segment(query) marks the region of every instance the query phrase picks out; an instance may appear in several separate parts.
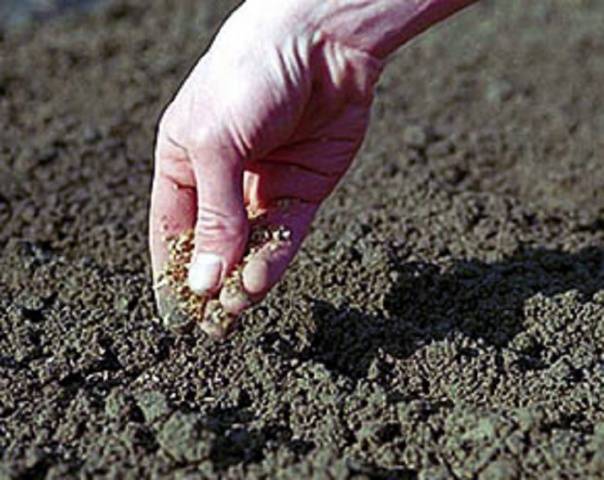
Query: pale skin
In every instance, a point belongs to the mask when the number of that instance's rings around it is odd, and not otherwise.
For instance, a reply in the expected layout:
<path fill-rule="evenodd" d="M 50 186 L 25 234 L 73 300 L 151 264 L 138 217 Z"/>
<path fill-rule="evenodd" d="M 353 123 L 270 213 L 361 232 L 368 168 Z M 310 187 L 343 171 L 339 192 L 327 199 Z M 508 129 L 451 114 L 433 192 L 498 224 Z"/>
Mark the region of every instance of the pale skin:
<path fill-rule="evenodd" d="M 186 230 L 195 230 L 195 250 L 189 274 L 189 287 L 199 294 L 218 295 L 225 310 L 235 316 L 262 299 L 282 276 L 304 240 L 316 212 L 349 167 L 362 144 L 367 128 L 375 88 L 389 55 L 414 36 L 478 0 L 247 0 L 226 22 L 208 51 L 199 61 L 163 115 L 158 128 L 150 219 L 150 245 L 154 279 L 158 278 L 167 260 L 167 240 Z M 285 226 L 291 233 L 290 240 L 278 248 L 261 250 L 246 264 L 242 275 L 245 297 L 230 298 L 221 287 L 228 275 L 241 261 L 249 234 L 249 224 L 246 209 L 267 213 L 272 222 Z M 157 301 L 161 317 L 174 313 L 169 291 L 158 289 Z M 284 199 L 289 206 L 286 214 L 280 209 Z"/>

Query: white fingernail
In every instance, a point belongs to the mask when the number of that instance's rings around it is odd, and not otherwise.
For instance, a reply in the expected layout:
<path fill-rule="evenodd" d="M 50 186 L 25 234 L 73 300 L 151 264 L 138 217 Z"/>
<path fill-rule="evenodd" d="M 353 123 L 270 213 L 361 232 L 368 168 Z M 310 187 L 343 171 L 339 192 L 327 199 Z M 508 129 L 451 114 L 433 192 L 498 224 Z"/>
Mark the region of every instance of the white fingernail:
<path fill-rule="evenodd" d="M 221 257 L 211 253 L 202 253 L 197 255 L 194 262 L 189 270 L 188 279 L 189 286 L 191 290 L 198 294 L 202 294 L 212 290 L 218 287 L 221 277 L 223 263 Z"/>

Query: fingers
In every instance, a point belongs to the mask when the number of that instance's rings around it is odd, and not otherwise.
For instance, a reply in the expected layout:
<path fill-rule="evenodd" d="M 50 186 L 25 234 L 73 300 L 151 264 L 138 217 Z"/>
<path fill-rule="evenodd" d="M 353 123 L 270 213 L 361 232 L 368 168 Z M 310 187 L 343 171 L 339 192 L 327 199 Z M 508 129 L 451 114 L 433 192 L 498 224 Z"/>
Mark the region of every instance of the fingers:
<path fill-rule="evenodd" d="M 185 231 L 194 228 L 197 211 L 197 199 L 192 171 L 184 150 L 160 135 L 156 149 L 156 169 L 152 187 L 150 217 L 150 246 L 156 301 L 160 316 L 168 327 L 179 330 L 185 328 L 190 322 L 186 315 L 179 311 L 176 300 L 168 289 L 161 286 L 161 276 L 168 260 L 168 241 Z"/>
<path fill-rule="evenodd" d="M 195 248 L 188 279 L 190 288 L 197 294 L 215 293 L 220 287 L 226 277 L 241 259 L 247 241 L 248 231 L 248 222 L 243 199 L 243 178 L 242 161 L 232 150 L 201 146 L 189 152 L 193 166 L 197 185 L 197 210 L 195 232 Z"/>
<path fill-rule="evenodd" d="M 167 137 L 164 133 L 159 132 L 155 152 L 155 171 L 152 188 L 150 216 L 150 247 L 154 279 L 159 276 L 168 258 L 168 240 L 186 230 L 194 227 L 197 209 L 197 197 L 195 191 L 195 178 L 185 149 Z"/>
<path fill-rule="evenodd" d="M 195 224 L 197 201 L 196 193 L 194 189 L 182 186 L 173 179 L 159 172 L 154 178 L 151 197 L 150 234 L 150 245 L 153 273 L 155 280 L 160 275 L 168 259 L 168 240 L 178 235 L 182 232 L 193 228 Z"/>
<path fill-rule="evenodd" d="M 220 302 L 227 313 L 235 316 L 240 314 L 253 303 L 259 302 L 280 279 L 299 249 L 308 231 L 310 225 L 318 208 L 317 204 L 294 200 L 289 201 L 285 200 L 279 202 L 268 210 L 257 220 L 253 222 L 250 241 L 253 251 L 244 259 L 239 288 L 231 289 L 224 288 L 220 294 Z"/>
<path fill-rule="evenodd" d="M 259 200 L 268 205 L 277 200 L 285 198 L 298 199 L 306 202 L 318 204 L 326 198 L 337 184 L 341 176 L 341 174 L 323 173 L 293 164 L 264 161 L 252 163 L 246 166 L 245 190 L 246 198 L 255 201 Z"/>

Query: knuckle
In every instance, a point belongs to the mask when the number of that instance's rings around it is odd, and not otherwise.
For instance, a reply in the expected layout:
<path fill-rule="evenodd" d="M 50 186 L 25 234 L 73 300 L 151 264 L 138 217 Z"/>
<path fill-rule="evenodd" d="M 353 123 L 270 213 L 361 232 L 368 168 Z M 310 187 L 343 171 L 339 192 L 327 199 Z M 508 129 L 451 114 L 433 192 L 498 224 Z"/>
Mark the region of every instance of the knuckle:
<path fill-rule="evenodd" d="M 241 215 L 234 215 L 225 213 L 219 210 L 207 207 L 200 207 L 198 210 L 197 223 L 197 231 L 201 238 L 214 239 L 218 239 L 222 241 L 237 241 L 245 236 L 247 229 L 247 220 Z"/>
<path fill-rule="evenodd" d="M 215 147 L 219 144 L 216 130 L 209 125 L 205 125 L 203 126 L 199 126 L 191 130 L 188 135 L 187 142 L 191 149 L 195 151 L 203 151 L 211 147 Z"/>

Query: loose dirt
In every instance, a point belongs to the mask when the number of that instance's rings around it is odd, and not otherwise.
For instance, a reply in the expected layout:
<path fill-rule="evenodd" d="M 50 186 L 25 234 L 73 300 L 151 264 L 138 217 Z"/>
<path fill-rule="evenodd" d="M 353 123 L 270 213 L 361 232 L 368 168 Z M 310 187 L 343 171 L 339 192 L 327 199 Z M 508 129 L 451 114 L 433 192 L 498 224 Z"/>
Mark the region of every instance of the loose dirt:
<path fill-rule="evenodd" d="M 396 56 L 381 83 L 366 146 L 346 180 L 323 209 L 303 249 L 284 280 L 263 303 L 244 316 L 239 333 L 218 344 L 197 331 L 175 336 L 156 317 L 147 249 L 147 220 L 155 124 L 162 110 L 234 2 L 124 0 L 87 17 L 69 16 L 0 36 L 0 478 L 335 478 L 339 479 L 534 478 L 601 478 L 604 471 L 604 80 L 604 4 L 596 0 L 486 1 L 414 42 Z"/>

